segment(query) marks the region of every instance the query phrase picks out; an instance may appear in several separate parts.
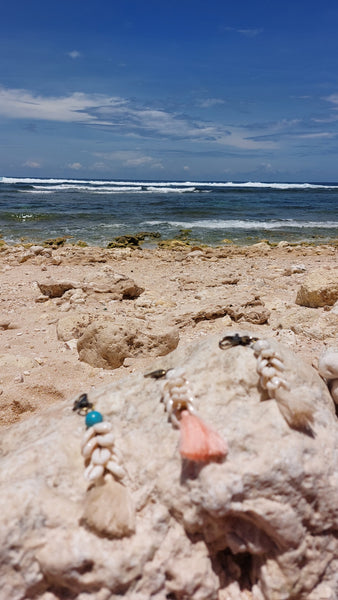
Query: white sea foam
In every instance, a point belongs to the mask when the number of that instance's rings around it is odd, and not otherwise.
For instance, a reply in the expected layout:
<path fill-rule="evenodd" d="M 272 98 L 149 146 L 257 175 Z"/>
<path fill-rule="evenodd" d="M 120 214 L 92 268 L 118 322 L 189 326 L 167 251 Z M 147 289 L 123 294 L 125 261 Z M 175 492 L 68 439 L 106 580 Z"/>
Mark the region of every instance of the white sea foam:
<path fill-rule="evenodd" d="M 141 224 L 143 226 L 158 226 L 162 225 L 187 229 L 199 228 L 208 229 L 246 229 L 269 230 L 291 228 L 305 229 L 306 228 L 314 228 L 327 229 L 338 228 L 338 222 L 332 221 L 324 221 L 320 222 L 314 221 L 274 220 L 276 221 L 256 221 L 234 220 L 197 220 L 192 222 L 182 221 L 146 221 Z"/>
<path fill-rule="evenodd" d="M 42 194 L 52 194 L 55 192 L 52 190 L 35 189 L 23 190 L 19 189 L 18 191 L 19 193 Z"/>
<path fill-rule="evenodd" d="M 174 193 L 172 192 L 179 193 L 193 192 L 197 189 L 194 187 L 183 187 L 179 188 L 173 187 L 157 187 L 149 186 L 151 187 L 147 187 L 147 191 L 150 192 L 157 192 L 161 191 L 161 193 Z"/>
<path fill-rule="evenodd" d="M 262 189 L 267 188 L 279 190 L 296 189 L 304 190 L 309 189 L 338 189 L 338 184 L 289 183 L 271 182 L 234 182 L 230 181 L 226 182 L 206 182 L 186 181 L 182 182 L 176 181 L 141 181 L 119 180 L 91 180 L 60 178 L 61 179 L 53 178 L 8 177 L 4 176 L 0 178 L 0 183 L 9 184 L 25 184 L 29 185 L 34 184 L 40 185 L 44 184 L 51 185 L 54 187 L 63 184 L 79 185 L 83 189 L 87 189 L 82 186 L 88 186 L 88 190 L 92 190 L 92 188 L 103 186 L 120 187 L 120 191 L 131 191 L 127 188 L 144 187 L 151 191 L 151 188 L 163 190 L 177 188 L 178 191 L 184 188 L 213 188 L 217 189 L 238 188 L 249 188 Z"/>
<path fill-rule="evenodd" d="M 44 185 L 37 187 L 34 186 L 34 190 L 57 191 L 80 191 L 101 192 L 138 191 L 142 189 L 141 187 L 123 186 L 113 186 L 115 187 L 107 186 L 101 186 L 98 188 L 92 187 L 94 186 L 69 184 L 63 183 L 63 184 L 51 186 L 44 186 Z"/>

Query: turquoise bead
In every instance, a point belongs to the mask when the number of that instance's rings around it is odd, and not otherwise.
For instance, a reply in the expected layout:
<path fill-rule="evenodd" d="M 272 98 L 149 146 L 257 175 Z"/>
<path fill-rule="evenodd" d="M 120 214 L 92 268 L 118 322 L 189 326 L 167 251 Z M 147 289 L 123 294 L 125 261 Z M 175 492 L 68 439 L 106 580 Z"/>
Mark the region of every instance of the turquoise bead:
<path fill-rule="evenodd" d="M 91 411 L 89 412 L 88 412 L 85 419 L 85 423 L 87 427 L 88 428 L 94 425 L 103 421 L 103 417 L 101 413 L 97 411 Z"/>

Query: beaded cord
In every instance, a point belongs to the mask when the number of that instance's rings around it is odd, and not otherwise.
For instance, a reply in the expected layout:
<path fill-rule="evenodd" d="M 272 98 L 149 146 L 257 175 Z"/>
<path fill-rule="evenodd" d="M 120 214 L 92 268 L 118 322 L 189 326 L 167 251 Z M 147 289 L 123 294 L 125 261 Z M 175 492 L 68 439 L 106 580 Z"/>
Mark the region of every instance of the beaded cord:
<path fill-rule="evenodd" d="M 121 454 L 115 446 L 115 439 L 110 422 L 104 420 L 101 413 L 93 409 L 93 404 L 88 401 L 87 394 L 82 394 L 74 404 L 73 410 L 85 416 L 85 423 L 87 428 L 83 436 L 81 447 L 81 451 L 85 461 L 85 469 L 84 476 L 87 480 L 95 482 L 102 478 L 105 472 L 109 472 L 117 479 L 122 479 L 125 475 L 125 471 L 121 464 Z"/>

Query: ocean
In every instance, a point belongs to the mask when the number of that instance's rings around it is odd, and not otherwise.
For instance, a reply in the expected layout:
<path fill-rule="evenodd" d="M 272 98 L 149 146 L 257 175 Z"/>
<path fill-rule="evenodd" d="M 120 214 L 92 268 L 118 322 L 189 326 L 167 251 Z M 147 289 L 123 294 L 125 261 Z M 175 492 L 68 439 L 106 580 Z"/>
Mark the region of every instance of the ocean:
<path fill-rule="evenodd" d="M 145 231 L 158 232 L 163 240 L 172 238 L 180 234 L 181 230 L 189 230 L 188 234 L 191 240 L 210 245 L 222 244 L 222 240 L 229 240 L 239 245 L 252 244 L 264 239 L 274 243 L 284 240 L 294 243 L 302 242 L 325 243 L 338 239 L 338 183 L 274 183 L 252 182 L 237 183 L 229 182 L 188 182 L 54 179 L 0 177 L 0 235 L 9 245 L 23 240 L 38 243 L 46 239 L 65 236 L 69 242 L 85 241 L 89 244 L 104 247 L 117 236 Z M 150 241 L 146 245 L 157 244 Z"/>

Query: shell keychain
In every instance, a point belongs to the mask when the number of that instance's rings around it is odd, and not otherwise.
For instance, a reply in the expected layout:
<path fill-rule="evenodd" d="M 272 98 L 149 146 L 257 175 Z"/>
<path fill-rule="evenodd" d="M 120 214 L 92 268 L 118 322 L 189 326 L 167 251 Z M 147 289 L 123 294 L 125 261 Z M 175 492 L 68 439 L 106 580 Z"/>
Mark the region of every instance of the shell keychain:
<path fill-rule="evenodd" d="M 247 335 L 242 335 L 236 334 L 225 336 L 219 343 L 220 349 L 226 349 L 238 345 L 251 347 L 257 360 L 256 370 L 261 379 L 259 381 L 262 388 L 267 391 L 269 398 L 276 400 L 279 409 L 287 424 L 292 428 L 301 430 L 306 433 L 313 434 L 311 426 L 314 420 L 314 408 L 308 401 L 303 399 L 299 389 L 295 388 L 291 389 L 284 375 L 286 368 L 283 360 L 279 353 L 275 351 L 270 343 L 267 339 L 260 339 Z"/>
<path fill-rule="evenodd" d="M 85 461 L 85 468 L 84 477 L 91 483 L 87 491 L 84 507 L 83 521 L 98 533 L 111 537 L 123 537 L 134 532 L 135 528 L 135 510 L 128 490 L 121 482 L 126 476 L 126 472 L 122 465 L 122 457 L 115 445 L 115 441 L 111 423 L 104 420 L 102 414 L 94 409 L 93 404 L 89 402 L 87 394 L 82 394 L 74 403 L 73 410 L 85 418 L 86 430 L 83 436 L 81 447 L 81 451 Z"/>
<path fill-rule="evenodd" d="M 204 462 L 217 461 L 223 459 L 226 455 L 228 451 L 227 443 L 219 434 L 206 424 L 195 412 L 193 396 L 186 378 L 183 369 L 179 369 L 159 370 L 146 374 L 145 377 L 151 377 L 157 379 L 164 379 L 162 388 L 163 392 L 163 400 L 166 410 L 173 425 L 180 430 L 180 435 L 179 450 L 182 458 L 198 462 Z"/>

